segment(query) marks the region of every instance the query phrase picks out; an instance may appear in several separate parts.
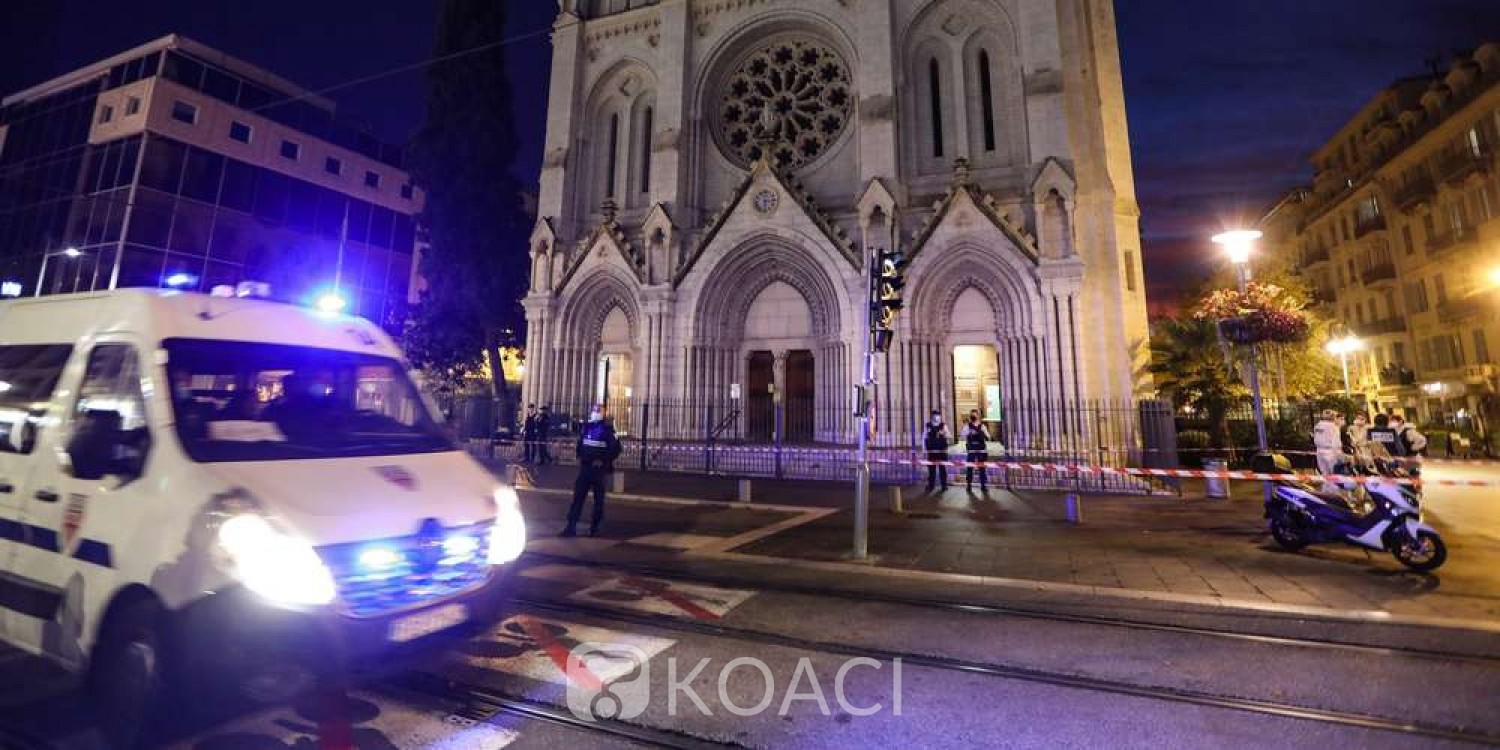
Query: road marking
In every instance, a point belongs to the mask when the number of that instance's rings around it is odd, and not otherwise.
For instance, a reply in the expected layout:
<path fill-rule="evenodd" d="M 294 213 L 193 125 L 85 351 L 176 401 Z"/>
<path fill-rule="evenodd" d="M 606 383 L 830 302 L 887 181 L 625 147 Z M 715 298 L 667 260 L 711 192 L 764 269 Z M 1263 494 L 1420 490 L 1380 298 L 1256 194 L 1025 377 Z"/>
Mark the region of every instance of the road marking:
<path fill-rule="evenodd" d="M 684 583 L 665 579 L 629 576 L 611 578 L 568 595 L 569 600 L 598 604 L 646 613 L 681 617 L 685 615 L 701 620 L 719 620 L 755 594 L 753 590 L 723 588 L 709 585 Z"/>
<path fill-rule="evenodd" d="M 586 642 L 636 648 L 649 659 L 675 644 L 675 640 L 641 635 L 547 618 L 518 615 L 506 620 L 484 634 L 458 647 L 454 658 L 471 666 L 549 683 L 567 685 L 570 674 L 580 686 L 597 688 L 631 674 L 640 666 L 627 648 L 614 652 L 604 649 L 592 651 L 586 665 L 570 658 L 573 649 Z"/>
<path fill-rule="evenodd" d="M 516 730 L 466 718 L 436 707 L 419 705 L 416 701 L 368 692 L 350 694 L 347 703 L 349 746 L 360 748 L 393 747 L 403 750 L 503 750 L 522 736 Z M 320 746 L 319 726 L 321 718 L 312 703 L 273 709 L 239 719 L 177 744 L 181 750 L 211 747 L 217 750 L 272 750 L 277 747 L 292 750 Z"/>
<path fill-rule="evenodd" d="M 721 541 L 726 537 L 710 535 L 662 532 L 629 539 L 629 544 L 684 550 L 691 550 Z"/>

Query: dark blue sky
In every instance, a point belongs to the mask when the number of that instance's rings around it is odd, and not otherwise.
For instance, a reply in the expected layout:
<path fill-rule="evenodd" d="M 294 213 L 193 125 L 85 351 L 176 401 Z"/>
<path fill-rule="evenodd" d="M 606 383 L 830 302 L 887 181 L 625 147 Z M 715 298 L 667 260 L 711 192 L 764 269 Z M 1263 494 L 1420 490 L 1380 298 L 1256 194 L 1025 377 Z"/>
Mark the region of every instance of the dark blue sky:
<path fill-rule="evenodd" d="M 1144 252 L 1153 304 L 1168 303 L 1182 286 L 1207 273 L 1215 257 L 1206 238 L 1224 224 L 1252 220 L 1285 189 L 1308 179 L 1307 155 L 1386 83 L 1422 71 L 1428 58 L 1449 59 L 1455 51 L 1500 36 L 1500 0 L 1116 0 L 1138 192 L 1143 210 Z M 0 29 L 0 90 L 8 93 L 175 30 L 316 89 L 423 60 L 430 53 L 437 3 L 432 0 L 371 1 L 365 0 L 259 0 L 253 3 L 151 0 L 123 3 L 94 0 L 9 0 Z M 412 71 L 331 93 L 347 117 L 368 123 L 387 140 L 402 141 L 422 119 L 423 77 Z M 545 34 L 508 47 L 516 86 L 517 118 L 525 150 L 515 172 L 531 184 L 540 161 L 549 47 Z M 546 0 L 509 0 L 513 36 L 549 27 L 555 6 Z"/>

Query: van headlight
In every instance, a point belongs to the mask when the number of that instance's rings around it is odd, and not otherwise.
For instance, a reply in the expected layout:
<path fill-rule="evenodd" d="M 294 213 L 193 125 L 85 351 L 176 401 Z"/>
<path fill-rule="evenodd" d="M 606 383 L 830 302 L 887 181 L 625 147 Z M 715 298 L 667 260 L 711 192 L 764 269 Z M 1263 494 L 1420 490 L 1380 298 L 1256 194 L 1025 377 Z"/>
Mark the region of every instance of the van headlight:
<path fill-rule="evenodd" d="M 518 558 L 524 550 L 526 542 L 526 532 L 524 519 L 521 512 L 519 499 L 514 489 L 508 486 L 501 486 L 494 491 L 493 498 L 496 505 L 496 517 L 490 532 L 488 552 L 488 563 L 492 565 L 500 565 L 508 563 Z"/>
<path fill-rule="evenodd" d="M 331 573 L 309 543 L 276 529 L 266 517 L 253 513 L 245 513 L 229 517 L 219 526 L 218 543 L 232 562 L 236 577 L 250 590 L 278 604 L 297 606 L 323 605 L 332 602 L 336 595 L 336 587 Z"/>

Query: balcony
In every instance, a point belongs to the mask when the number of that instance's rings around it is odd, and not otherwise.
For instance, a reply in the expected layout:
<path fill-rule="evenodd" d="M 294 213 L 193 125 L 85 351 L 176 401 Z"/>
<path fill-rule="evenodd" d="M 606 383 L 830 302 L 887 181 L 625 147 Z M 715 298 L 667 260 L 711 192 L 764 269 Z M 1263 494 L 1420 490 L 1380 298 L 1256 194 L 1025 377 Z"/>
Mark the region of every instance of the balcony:
<path fill-rule="evenodd" d="M 1380 370 L 1380 380 L 1383 387 L 1415 386 L 1417 382 L 1416 374 L 1412 369 L 1394 364 L 1390 364 Z"/>
<path fill-rule="evenodd" d="M 1386 262 L 1366 268 L 1361 274 L 1361 279 L 1365 285 L 1374 285 L 1379 283 L 1391 281 L 1392 283 L 1396 278 L 1396 270 L 1394 264 L 1390 262 Z"/>
<path fill-rule="evenodd" d="M 1495 365 L 1487 364 L 1480 365 L 1471 365 L 1463 367 L 1463 374 L 1462 378 L 1465 383 L 1471 385 L 1485 385 L 1497 377 L 1497 369 Z"/>
<path fill-rule="evenodd" d="M 1428 238 L 1427 249 L 1429 254 L 1435 256 L 1446 254 L 1474 239 L 1475 234 L 1471 229 L 1464 228 L 1432 235 Z"/>
<path fill-rule="evenodd" d="M 1354 237 L 1358 239 L 1377 231 L 1384 231 L 1387 227 L 1386 219 L 1382 216 L 1377 216 L 1362 218 L 1357 222 L 1354 231 Z"/>
<path fill-rule="evenodd" d="M 1354 327 L 1364 336 L 1376 336 L 1406 333 L 1406 323 L 1404 317 L 1398 316 L 1392 316 L 1385 319 L 1362 324 Z"/>
<path fill-rule="evenodd" d="M 1432 197 L 1435 191 L 1434 185 L 1430 178 L 1422 177 L 1408 182 L 1393 191 L 1392 200 L 1397 209 L 1406 212 Z"/>
<path fill-rule="evenodd" d="M 1317 264 L 1329 262 L 1330 258 L 1329 250 L 1324 247 L 1314 247 L 1308 249 L 1303 256 L 1303 265 L 1306 267 L 1311 267 Z"/>
<path fill-rule="evenodd" d="M 1476 155 L 1468 149 L 1443 154 L 1439 158 L 1436 165 L 1436 173 L 1441 181 L 1445 183 L 1455 183 L 1460 182 L 1472 173 L 1489 169 L 1492 155 L 1491 150 L 1486 147 L 1480 155 Z"/>
<path fill-rule="evenodd" d="M 1460 321 L 1480 315 L 1493 315 L 1500 314 L 1500 291 L 1493 291 L 1483 292 L 1459 299 L 1449 300 L 1438 305 L 1437 309 L 1440 321 L 1444 323 L 1451 323 Z"/>

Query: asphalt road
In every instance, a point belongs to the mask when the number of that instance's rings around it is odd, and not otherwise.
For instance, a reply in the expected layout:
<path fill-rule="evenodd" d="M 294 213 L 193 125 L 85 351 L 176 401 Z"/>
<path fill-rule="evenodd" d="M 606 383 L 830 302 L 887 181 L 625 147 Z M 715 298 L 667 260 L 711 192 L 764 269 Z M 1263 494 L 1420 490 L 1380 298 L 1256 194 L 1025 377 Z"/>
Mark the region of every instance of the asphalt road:
<path fill-rule="evenodd" d="M 962 609 L 900 599 L 970 600 L 969 591 L 938 582 L 885 588 L 883 600 L 858 593 L 869 582 L 772 572 L 749 565 L 656 561 L 660 567 L 643 573 L 619 558 L 605 563 L 532 556 L 519 580 L 513 615 L 475 638 L 441 647 L 381 675 L 355 679 L 343 695 L 326 692 L 283 707 L 236 706 L 206 726 L 185 720 L 175 747 L 209 750 L 336 747 L 341 736 L 358 748 L 823 747 L 1260 747 L 1414 747 L 1500 744 L 1494 698 L 1500 691 L 1500 634 L 1394 630 L 1378 626 L 1254 618 L 1089 602 L 1026 601 L 1030 609 L 1089 614 L 1089 619 L 1051 619 L 982 608 Z M 36 735 L 53 747 L 101 748 L 67 680 L 13 653 L 0 659 L 0 725 Z M 569 708 L 571 696 L 580 708 L 621 719 L 578 723 Z M 1478 513 L 1458 494 L 1431 500 L 1464 514 Z M 601 682 L 615 703 L 598 702 Z"/>

